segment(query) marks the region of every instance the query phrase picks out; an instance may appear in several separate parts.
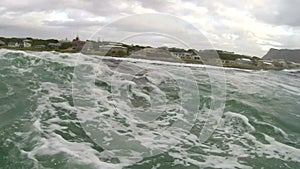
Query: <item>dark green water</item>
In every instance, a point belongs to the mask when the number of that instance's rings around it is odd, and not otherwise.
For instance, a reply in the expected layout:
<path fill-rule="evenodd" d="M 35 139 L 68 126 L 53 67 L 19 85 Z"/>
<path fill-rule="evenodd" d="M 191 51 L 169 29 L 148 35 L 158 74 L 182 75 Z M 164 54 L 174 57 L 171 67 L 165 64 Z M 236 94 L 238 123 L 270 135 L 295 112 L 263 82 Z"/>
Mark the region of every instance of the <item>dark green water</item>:
<path fill-rule="evenodd" d="M 0 168 L 6 169 L 57 168 L 104 168 L 150 168 L 173 169 L 184 168 L 299 168 L 300 164 L 300 71 L 247 71 L 235 69 L 226 69 L 224 74 L 218 69 L 210 72 L 226 78 L 226 89 L 225 108 L 209 112 L 212 107 L 212 84 L 221 91 L 222 87 L 219 82 L 212 82 L 205 68 L 186 65 L 185 69 L 177 65 L 171 65 L 160 63 L 139 62 L 132 60 L 111 60 L 78 54 L 64 54 L 45 52 L 40 53 L 0 50 Z M 203 122 L 218 111 L 222 111 L 222 115 L 217 127 L 207 141 L 201 143 L 199 134 L 204 128 Z M 187 69 L 191 74 L 179 72 Z"/>

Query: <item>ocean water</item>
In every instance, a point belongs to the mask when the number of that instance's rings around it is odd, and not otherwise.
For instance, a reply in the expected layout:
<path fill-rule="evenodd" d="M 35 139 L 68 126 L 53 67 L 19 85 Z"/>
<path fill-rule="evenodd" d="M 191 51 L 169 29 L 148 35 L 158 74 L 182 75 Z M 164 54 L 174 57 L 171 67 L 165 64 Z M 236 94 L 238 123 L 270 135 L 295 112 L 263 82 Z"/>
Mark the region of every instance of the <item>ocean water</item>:
<path fill-rule="evenodd" d="M 65 54 L 53 52 L 26 52 L 0 49 L 0 169 L 65 168 L 103 169 L 116 168 L 167 169 L 196 168 L 299 168 L 300 164 L 300 71 L 256 71 L 236 69 L 225 69 L 195 65 L 169 63 L 134 59 L 121 59 L 79 54 Z"/>

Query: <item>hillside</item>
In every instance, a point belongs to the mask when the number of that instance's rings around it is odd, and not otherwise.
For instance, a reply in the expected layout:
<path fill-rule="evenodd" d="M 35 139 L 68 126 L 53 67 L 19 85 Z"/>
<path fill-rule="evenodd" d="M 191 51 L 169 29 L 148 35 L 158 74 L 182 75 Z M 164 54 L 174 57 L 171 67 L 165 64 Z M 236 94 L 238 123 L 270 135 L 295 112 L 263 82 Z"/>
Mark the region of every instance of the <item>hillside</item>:
<path fill-rule="evenodd" d="M 263 56 L 263 59 L 267 60 L 282 59 L 286 60 L 287 61 L 298 63 L 300 63 L 300 49 L 290 50 L 292 49 L 275 49 L 271 48 L 265 56 Z"/>

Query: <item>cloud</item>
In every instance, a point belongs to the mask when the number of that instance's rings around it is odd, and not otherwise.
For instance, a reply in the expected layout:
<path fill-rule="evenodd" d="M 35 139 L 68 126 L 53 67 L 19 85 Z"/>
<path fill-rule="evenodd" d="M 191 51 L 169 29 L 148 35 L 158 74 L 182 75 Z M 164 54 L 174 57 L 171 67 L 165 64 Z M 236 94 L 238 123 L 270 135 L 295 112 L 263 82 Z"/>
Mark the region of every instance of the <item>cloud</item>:
<path fill-rule="evenodd" d="M 92 0 L 88 1 L 84 0 L 28 0 L 18 1 L 2 0 L 0 10 L 1 14 L 0 19 L 0 32 L 1 36 L 32 36 L 44 38 L 73 38 L 77 33 L 84 39 L 92 37 L 100 37 L 104 39 L 121 39 L 130 34 L 148 31 L 162 31 L 169 34 L 176 33 L 183 38 L 189 37 L 193 32 L 187 25 L 194 26 L 208 39 L 215 48 L 238 52 L 252 55 L 263 56 L 270 47 L 274 47 L 295 48 L 299 47 L 300 31 L 300 16 L 297 8 L 300 6 L 300 1 L 296 0 L 245 0 L 241 1 L 227 0 L 218 1 L 202 0 L 169 0 L 163 1 L 155 0 L 151 1 L 145 0 L 116 0 L 104 1 Z M 97 31 L 102 27 L 110 23 L 127 16 L 145 13 L 161 13 L 175 16 L 186 22 L 186 27 L 178 27 L 176 21 L 166 23 L 163 18 L 158 17 L 154 19 L 134 19 L 116 23 L 107 34 L 101 35 L 97 35 Z M 155 36 L 152 38 L 147 35 L 146 38 L 135 38 L 137 42 L 145 44 L 149 43 L 159 45 L 164 44 L 174 44 L 174 40 L 168 40 L 164 37 L 159 38 L 165 42 L 158 42 L 159 37 Z M 197 44 L 192 37 L 189 41 Z"/>
<path fill-rule="evenodd" d="M 263 9 L 262 5 L 261 7 L 254 10 L 253 11 L 254 15 L 260 20 L 264 21 L 264 22 L 276 25 L 284 25 L 300 27 L 300 18 L 299 11 L 300 1 L 298 0 L 267 0 Z"/>
<path fill-rule="evenodd" d="M 95 41 L 99 37 L 115 41 L 119 41 L 123 39 L 130 39 L 131 37 L 142 36 L 146 36 L 143 41 L 149 43 L 154 42 L 150 44 L 157 46 L 150 36 L 149 35 L 153 35 L 156 39 L 159 35 L 162 40 L 170 39 L 165 42 L 157 42 L 160 44 L 166 43 L 170 43 L 170 41 L 177 41 L 177 44 L 181 44 L 181 46 L 184 44 L 192 48 L 198 49 L 211 48 L 210 44 L 206 37 L 195 27 L 191 24 L 182 19 L 171 15 L 161 14 L 141 14 L 127 17 L 120 19 L 110 24 L 99 30 L 94 36 Z M 141 42 L 141 39 L 138 40 Z"/>
<path fill-rule="evenodd" d="M 73 28 L 74 27 L 81 28 L 85 29 L 83 28 L 94 26 L 98 26 L 102 25 L 102 23 L 97 21 L 88 21 L 86 20 L 80 21 L 76 20 L 78 21 L 44 21 L 44 25 L 48 26 L 57 27 Z"/>

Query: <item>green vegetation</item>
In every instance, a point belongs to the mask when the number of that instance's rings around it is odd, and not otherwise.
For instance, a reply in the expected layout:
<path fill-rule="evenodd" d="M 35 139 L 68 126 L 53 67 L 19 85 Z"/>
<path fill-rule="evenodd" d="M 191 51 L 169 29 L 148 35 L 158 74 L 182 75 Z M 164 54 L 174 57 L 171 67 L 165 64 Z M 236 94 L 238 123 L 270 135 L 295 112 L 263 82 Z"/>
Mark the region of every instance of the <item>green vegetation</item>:
<path fill-rule="evenodd" d="M 129 55 L 124 51 L 117 51 L 115 52 L 110 50 L 110 51 L 105 54 L 105 56 L 121 57 L 126 57 Z"/>
<path fill-rule="evenodd" d="M 261 58 L 254 56 L 253 55 L 252 60 L 263 60 Z"/>
<path fill-rule="evenodd" d="M 0 40 L 6 43 L 7 45 L 9 41 L 10 42 L 16 42 L 20 43 L 27 38 L 19 39 L 21 38 L 13 38 L 15 37 L 11 38 L 0 37 Z"/>
<path fill-rule="evenodd" d="M 74 45 L 70 42 L 64 42 L 63 44 L 62 42 L 60 49 L 67 49 L 72 47 Z"/>
<path fill-rule="evenodd" d="M 14 38 L 16 37 L 10 38 L 0 37 L 0 40 L 6 43 L 7 45 L 10 42 L 15 42 L 22 43 L 24 39 L 25 40 L 31 40 L 32 42 L 32 46 L 39 45 L 43 45 L 47 46 L 50 43 L 58 43 L 59 41 L 55 39 L 49 39 L 45 40 L 41 39 L 35 39 L 30 37 L 24 38 Z"/>
<path fill-rule="evenodd" d="M 135 45 L 131 45 L 123 44 L 122 46 L 127 48 L 128 49 L 127 53 L 128 55 L 133 52 L 141 50 L 147 48 L 152 48 L 149 46 L 145 46 Z"/>
<path fill-rule="evenodd" d="M 32 39 L 32 44 L 33 46 L 40 45 L 45 45 L 46 46 L 50 43 L 58 43 L 59 41 L 55 39 L 49 39 L 45 40 L 39 39 Z"/>
<path fill-rule="evenodd" d="M 187 52 L 192 54 L 193 55 L 197 55 L 198 52 L 194 49 L 188 49 Z"/>
<path fill-rule="evenodd" d="M 182 58 L 181 60 L 185 63 L 199 64 L 203 64 L 204 63 L 200 60 L 198 60 L 190 59 Z"/>

